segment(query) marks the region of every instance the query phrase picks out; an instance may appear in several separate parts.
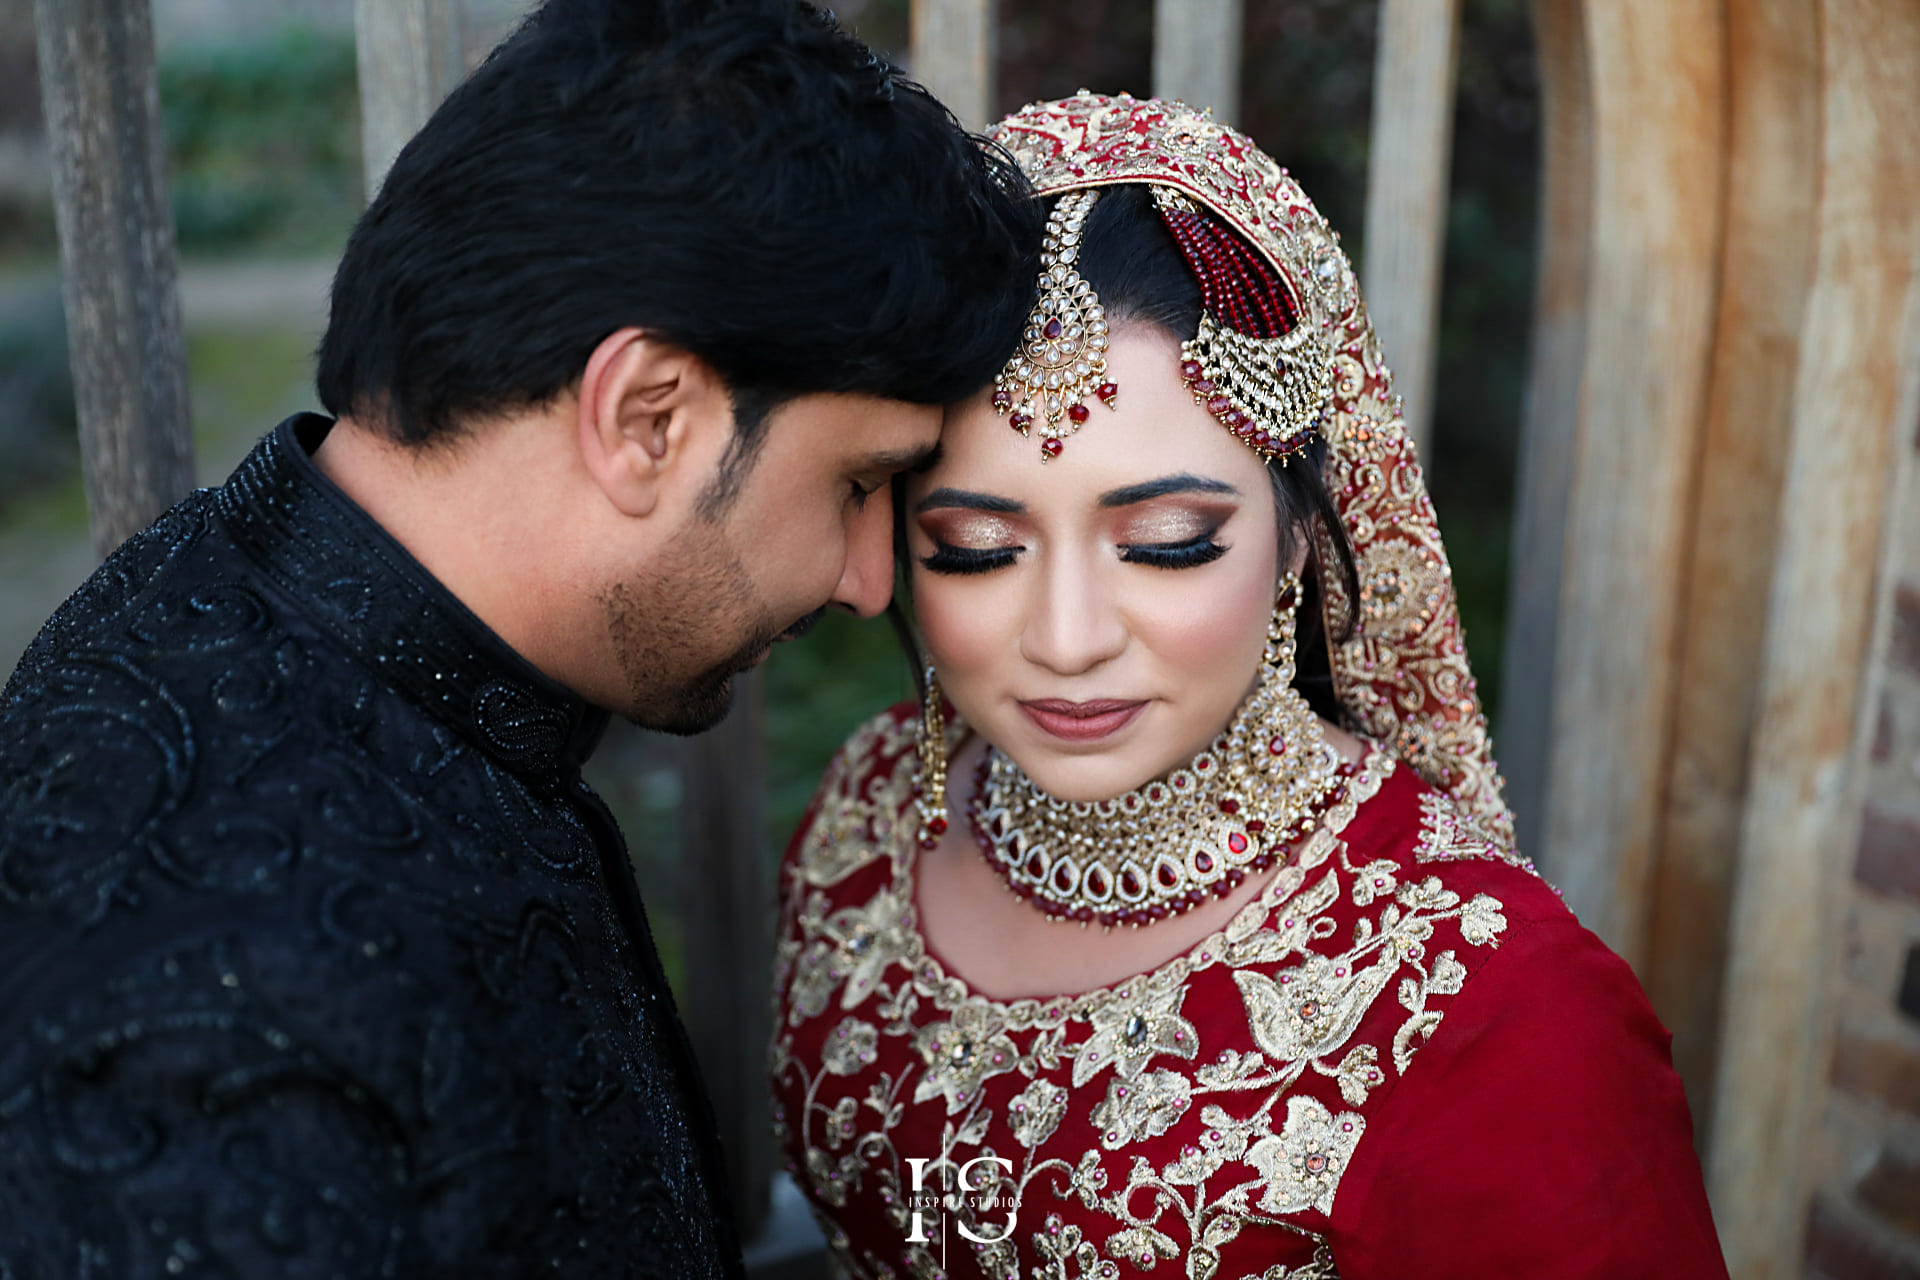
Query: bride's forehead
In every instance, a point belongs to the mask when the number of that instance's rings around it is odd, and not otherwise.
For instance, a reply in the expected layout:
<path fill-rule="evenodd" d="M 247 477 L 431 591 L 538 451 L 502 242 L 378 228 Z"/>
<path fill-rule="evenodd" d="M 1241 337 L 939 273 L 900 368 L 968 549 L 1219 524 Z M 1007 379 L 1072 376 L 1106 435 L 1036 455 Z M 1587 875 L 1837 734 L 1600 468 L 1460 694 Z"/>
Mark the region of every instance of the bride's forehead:
<path fill-rule="evenodd" d="M 1266 485 L 1262 460 L 1228 433 L 1197 403 L 1178 375 L 1178 345 L 1171 342 L 1116 343 L 1112 370 L 1120 390 L 1114 406 L 1092 405 L 1087 422 L 1065 438 L 1057 457 L 1044 457 L 1038 431 L 1023 434 L 982 395 L 949 410 L 943 423 L 940 459 L 923 476 L 925 486 L 966 482 L 966 486 L 1046 501 L 1087 502 L 1100 493 L 1177 472 L 1198 472 L 1216 476 L 1244 492 Z"/>

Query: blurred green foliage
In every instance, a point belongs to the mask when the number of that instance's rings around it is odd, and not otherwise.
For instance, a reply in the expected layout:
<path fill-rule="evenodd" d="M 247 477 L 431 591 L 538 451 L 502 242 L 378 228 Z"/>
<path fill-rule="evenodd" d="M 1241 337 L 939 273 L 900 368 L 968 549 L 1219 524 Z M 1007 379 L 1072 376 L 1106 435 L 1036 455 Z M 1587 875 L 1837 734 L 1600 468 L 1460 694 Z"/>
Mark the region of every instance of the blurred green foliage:
<path fill-rule="evenodd" d="M 158 65 L 161 103 L 168 137 L 172 202 L 180 246 L 187 254 L 235 251 L 301 253 L 336 249 L 360 209 L 362 197 L 359 110 L 354 43 L 350 33 L 288 28 L 269 38 L 228 45 L 187 46 L 167 52 Z"/>

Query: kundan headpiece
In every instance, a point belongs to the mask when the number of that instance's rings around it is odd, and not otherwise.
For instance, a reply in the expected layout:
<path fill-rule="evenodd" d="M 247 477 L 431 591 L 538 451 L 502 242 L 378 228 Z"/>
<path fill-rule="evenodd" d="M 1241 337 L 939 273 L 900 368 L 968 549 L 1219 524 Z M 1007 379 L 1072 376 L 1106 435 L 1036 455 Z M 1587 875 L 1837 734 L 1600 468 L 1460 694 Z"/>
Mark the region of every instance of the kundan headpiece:
<path fill-rule="evenodd" d="M 1201 284 L 1205 317 L 1183 353 L 1182 375 L 1201 402 L 1230 430 L 1265 456 L 1286 458 L 1319 433 L 1328 443 L 1325 483 L 1355 550 L 1361 597 L 1349 601 L 1337 575 L 1320 574 L 1320 596 L 1331 636 L 1351 609 L 1357 627 L 1329 653 L 1337 696 L 1359 727 L 1449 796 L 1494 839 L 1511 842 L 1511 825 L 1467 658 L 1448 564 L 1432 508 L 1354 273 L 1334 234 L 1295 181 L 1242 134 L 1181 103 L 1086 93 L 1029 106 L 1002 121 L 990 135 L 1011 152 L 1042 197 L 1062 196 L 1052 214 L 1041 301 L 1021 352 L 997 381 L 996 408 L 1029 415 L 1013 425 L 1042 434 L 1043 457 L 1058 455 L 1063 438 L 1089 417 L 1085 393 L 1111 404 L 1117 391 L 1105 374 L 1106 318 L 1076 269 L 1080 228 L 1100 189 L 1145 183 Z"/>

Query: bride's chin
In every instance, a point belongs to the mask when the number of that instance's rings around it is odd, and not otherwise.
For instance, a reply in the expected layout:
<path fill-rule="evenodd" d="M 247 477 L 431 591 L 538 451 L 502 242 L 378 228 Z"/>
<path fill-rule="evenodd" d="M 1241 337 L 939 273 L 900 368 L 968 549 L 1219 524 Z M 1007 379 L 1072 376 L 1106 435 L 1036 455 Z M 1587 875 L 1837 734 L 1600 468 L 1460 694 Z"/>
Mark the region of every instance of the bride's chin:
<path fill-rule="evenodd" d="M 1071 753 L 1048 751 L 1028 753 L 1029 759 L 1010 753 L 1012 759 L 1042 792 L 1056 799 L 1072 803 L 1093 803 L 1118 797 L 1171 770 L 1171 766 L 1156 769 L 1153 763 L 1140 761 L 1123 748 L 1116 747 L 1097 752 Z"/>

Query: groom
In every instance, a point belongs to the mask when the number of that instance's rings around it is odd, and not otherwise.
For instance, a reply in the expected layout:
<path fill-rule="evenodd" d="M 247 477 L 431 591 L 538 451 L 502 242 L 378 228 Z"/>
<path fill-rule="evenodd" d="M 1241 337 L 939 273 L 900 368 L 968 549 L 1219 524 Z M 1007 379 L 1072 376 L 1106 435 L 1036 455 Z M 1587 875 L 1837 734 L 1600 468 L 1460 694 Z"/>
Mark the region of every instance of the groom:
<path fill-rule="evenodd" d="M 986 382 L 1017 336 L 1040 238 L 1013 169 L 979 150 L 936 103 L 798 0 L 550 0 L 451 97 L 397 160 L 339 264 L 317 382 L 327 411 L 281 423 L 219 489 L 196 492 L 122 547 L 47 623 L 0 696 L 0 1276 L 722 1276 L 740 1273 L 714 1130 L 612 818 L 578 775 L 611 711 L 672 732 L 697 732 L 724 714 L 730 681 L 832 603 L 869 615 L 885 606 L 892 578 L 888 479 L 934 447 L 939 408 Z"/>

